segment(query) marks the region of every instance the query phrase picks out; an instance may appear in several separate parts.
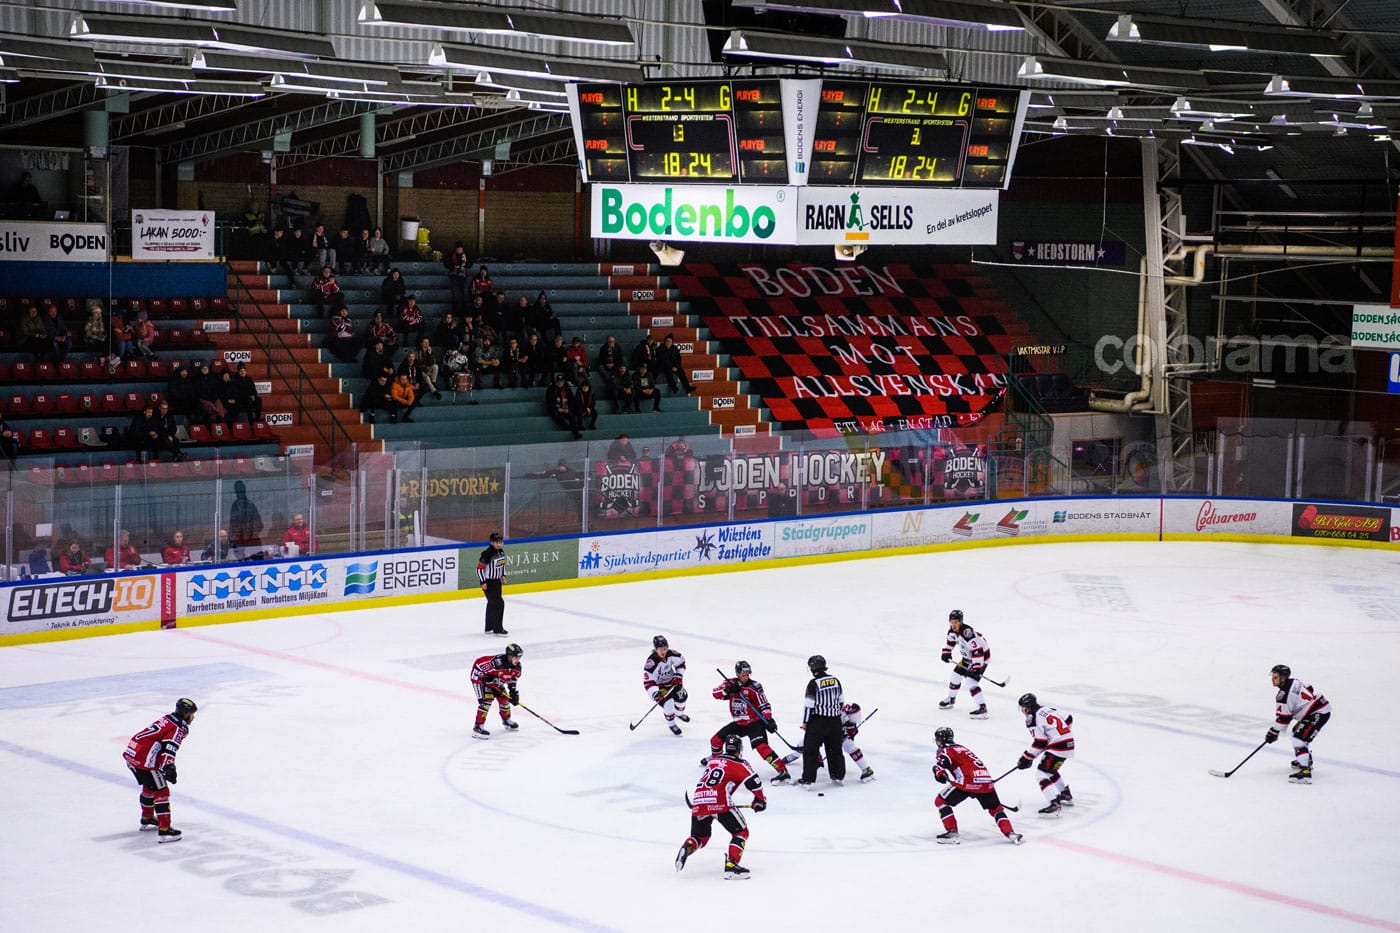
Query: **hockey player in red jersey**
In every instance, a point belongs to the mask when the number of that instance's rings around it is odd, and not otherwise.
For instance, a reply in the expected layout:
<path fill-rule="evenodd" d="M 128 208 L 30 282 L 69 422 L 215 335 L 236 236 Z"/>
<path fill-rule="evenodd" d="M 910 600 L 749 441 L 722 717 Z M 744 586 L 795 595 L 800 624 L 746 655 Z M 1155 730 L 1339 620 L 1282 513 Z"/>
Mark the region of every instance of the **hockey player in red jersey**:
<path fill-rule="evenodd" d="M 1008 841 L 1019 846 L 1023 840 L 1021 834 L 1015 832 L 995 789 L 995 782 L 980 758 L 964 746 L 955 743 L 953 729 L 943 726 L 934 733 L 938 749 L 933 770 L 935 781 L 951 785 L 949 789 L 940 792 L 935 799 L 945 831 L 935 838 L 939 844 L 959 844 L 959 832 L 953 808 L 970 797 L 975 799 L 996 822 L 998 827 Z"/>
<path fill-rule="evenodd" d="M 951 663 L 954 649 L 959 652 L 960 658 L 954 668 L 949 683 L 947 697 L 938 704 L 940 709 L 950 709 L 954 704 L 964 676 L 970 681 L 969 696 L 976 706 L 969 714 L 972 719 L 988 719 L 988 713 L 980 683 L 992 655 L 986 637 L 965 623 L 962 609 L 953 609 L 949 615 L 949 627 L 941 657 L 943 663 Z"/>
<path fill-rule="evenodd" d="M 1041 773 L 1038 784 L 1048 804 L 1038 811 L 1042 816 L 1055 817 L 1063 807 L 1074 807 L 1074 801 L 1070 788 L 1059 773 L 1063 763 L 1074 755 L 1075 743 L 1072 731 L 1073 717 L 1052 707 L 1040 705 L 1034 693 L 1026 693 L 1020 697 L 1018 704 L 1025 717 L 1025 724 L 1033 739 L 1031 748 L 1025 751 L 1016 766 L 1021 769 L 1029 769 L 1038 756 L 1041 760 L 1038 769 Z"/>
<path fill-rule="evenodd" d="M 753 793 L 752 809 L 760 813 L 768 806 L 760 779 L 741 756 L 742 738 L 738 733 L 725 736 L 722 754 L 716 754 L 706 761 L 704 773 L 687 799 L 691 809 L 691 832 L 680 849 L 675 862 L 677 872 L 683 869 L 689 856 L 706 846 L 710 839 L 715 818 L 732 835 L 726 852 L 725 880 L 746 880 L 751 873 L 740 864 L 749 834 L 745 820 L 731 797 L 741 785 Z"/>
<path fill-rule="evenodd" d="M 715 733 L 710 740 L 711 755 L 719 755 L 722 742 L 732 736 L 747 737 L 753 749 L 778 772 L 772 783 L 785 783 L 791 779 L 786 761 L 775 753 L 767 741 L 766 734 L 778 730 L 770 707 L 760 683 L 751 679 L 751 667 L 749 662 L 740 660 L 735 665 L 735 678 L 725 680 L 712 690 L 715 699 L 725 699 L 728 703 L 732 720 Z"/>
<path fill-rule="evenodd" d="M 517 681 L 521 674 L 520 658 L 523 652 L 518 644 L 510 643 L 502 654 L 480 657 L 473 663 L 470 678 L 478 700 L 478 705 L 473 732 L 473 738 L 487 739 L 491 733 L 483 727 L 493 700 L 498 704 L 502 723 L 507 730 L 515 730 L 520 727 L 511 718 L 512 704 L 519 704 L 519 697 Z"/>
<path fill-rule="evenodd" d="M 1330 719 L 1331 711 L 1329 701 L 1310 684 L 1292 677 L 1289 665 L 1279 664 L 1271 669 L 1271 680 L 1277 690 L 1275 723 L 1266 734 L 1265 742 L 1271 744 L 1279 738 L 1280 731 L 1296 720 L 1292 733 L 1294 754 L 1290 783 L 1311 784 L 1313 759 L 1310 750 L 1310 742 Z"/>
<path fill-rule="evenodd" d="M 690 718 L 684 711 L 688 695 L 683 685 L 685 662 L 683 655 L 669 648 L 668 639 L 662 635 L 656 635 L 653 639 L 653 652 L 647 657 L 643 667 L 643 685 L 652 701 L 660 706 L 672 733 L 678 736 L 683 733 L 676 720 L 688 723 Z"/>
<path fill-rule="evenodd" d="M 124 761 L 140 786 L 141 830 L 157 829 L 159 843 L 180 841 L 182 833 L 171 826 L 169 785 L 177 782 L 176 756 L 198 709 L 196 703 L 186 697 L 176 702 L 174 711 L 155 721 L 131 738 L 123 755 Z"/>

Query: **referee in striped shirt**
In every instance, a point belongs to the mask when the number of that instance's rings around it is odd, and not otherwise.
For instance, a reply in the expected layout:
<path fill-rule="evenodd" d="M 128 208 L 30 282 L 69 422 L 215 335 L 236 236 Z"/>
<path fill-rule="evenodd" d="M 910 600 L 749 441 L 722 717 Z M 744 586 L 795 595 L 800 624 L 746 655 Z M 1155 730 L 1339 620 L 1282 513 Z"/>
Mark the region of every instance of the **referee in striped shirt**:
<path fill-rule="evenodd" d="M 477 572 L 486 601 L 485 620 L 485 632 L 489 634 L 505 635 L 509 633 L 503 628 L 504 604 L 502 589 L 507 563 L 503 550 L 503 536 L 498 532 L 492 532 L 490 536 L 488 546 L 480 555 L 477 566 Z"/>
<path fill-rule="evenodd" d="M 813 676 L 807 685 L 804 702 L 804 719 L 802 727 L 805 733 L 802 778 L 796 783 L 809 786 L 813 784 L 823 751 L 829 776 L 834 783 L 840 784 L 845 777 L 845 762 L 842 747 L 843 736 L 842 721 L 843 691 L 839 679 L 827 672 L 827 663 L 822 655 L 814 655 L 808 659 L 808 667 Z"/>

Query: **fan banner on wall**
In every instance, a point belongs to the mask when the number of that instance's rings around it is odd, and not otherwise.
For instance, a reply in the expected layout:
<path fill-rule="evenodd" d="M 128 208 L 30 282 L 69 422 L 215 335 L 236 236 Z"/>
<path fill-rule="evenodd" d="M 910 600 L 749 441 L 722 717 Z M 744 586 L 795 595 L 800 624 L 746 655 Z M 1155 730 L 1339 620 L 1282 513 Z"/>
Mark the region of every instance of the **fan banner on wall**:
<path fill-rule="evenodd" d="M 691 263 L 669 277 L 738 365 L 753 394 L 760 395 L 776 421 L 791 429 L 806 429 L 823 436 L 964 427 L 977 423 L 998 404 L 1007 388 L 1005 359 L 1014 342 L 1001 323 L 1005 306 L 969 267 L 946 265 L 917 267 L 901 264 L 828 267 L 795 262 L 776 268 L 759 264 L 721 265 Z"/>
<path fill-rule="evenodd" d="M 215 214 L 211 211 L 184 211 L 153 209 L 132 210 L 132 258 L 136 260 L 213 260 L 215 255 Z"/>
<path fill-rule="evenodd" d="M 1053 240 L 1013 240 L 1011 246 L 1011 258 L 1017 263 L 1086 266 L 1105 266 L 1122 267 L 1126 264 L 1127 251 L 1126 242 L 1119 240 L 1084 241 Z"/>

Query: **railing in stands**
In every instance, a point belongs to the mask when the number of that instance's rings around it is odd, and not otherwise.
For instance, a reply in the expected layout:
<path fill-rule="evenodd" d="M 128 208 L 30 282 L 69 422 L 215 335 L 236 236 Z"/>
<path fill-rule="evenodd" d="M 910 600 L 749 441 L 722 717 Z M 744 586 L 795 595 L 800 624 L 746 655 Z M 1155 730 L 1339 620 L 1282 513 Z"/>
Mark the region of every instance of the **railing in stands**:
<path fill-rule="evenodd" d="M 337 463 L 338 459 L 354 449 L 353 440 L 340 421 L 330 402 L 318 389 L 313 379 L 304 369 L 294 352 L 275 329 L 271 318 L 252 294 L 252 289 L 236 271 L 230 269 L 229 301 L 238 311 L 238 327 L 256 341 L 267 362 L 269 373 L 282 381 L 296 397 L 298 423 L 312 427 L 326 448 L 325 462 Z"/>

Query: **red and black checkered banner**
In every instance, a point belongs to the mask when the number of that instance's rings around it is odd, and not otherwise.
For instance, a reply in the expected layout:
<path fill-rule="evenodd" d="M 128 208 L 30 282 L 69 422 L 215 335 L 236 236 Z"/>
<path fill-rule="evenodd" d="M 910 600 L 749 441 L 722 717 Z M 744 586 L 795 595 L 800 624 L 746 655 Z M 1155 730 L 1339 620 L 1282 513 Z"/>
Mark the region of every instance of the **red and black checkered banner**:
<path fill-rule="evenodd" d="M 905 265 L 828 267 L 794 262 L 778 268 L 755 264 L 718 265 L 691 263 L 669 277 L 739 366 L 753 394 L 760 395 L 776 420 L 790 428 L 805 428 L 823 436 L 960 427 L 977 423 L 995 406 L 1007 389 L 1005 358 L 1013 342 L 996 314 L 977 312 L 984 303 L 978 284 L 928 268 Z"/>

